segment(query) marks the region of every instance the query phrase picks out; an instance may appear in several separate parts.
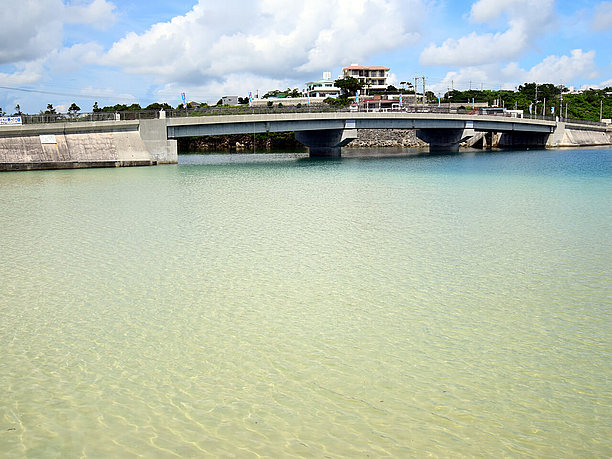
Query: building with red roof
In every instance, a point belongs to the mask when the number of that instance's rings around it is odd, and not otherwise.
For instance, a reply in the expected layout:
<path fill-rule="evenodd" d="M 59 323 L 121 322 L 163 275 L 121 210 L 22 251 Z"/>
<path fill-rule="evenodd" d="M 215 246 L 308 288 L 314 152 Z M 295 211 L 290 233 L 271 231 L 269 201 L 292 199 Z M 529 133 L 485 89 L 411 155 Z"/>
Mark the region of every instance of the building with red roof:
<path fill-rule="evenodd" d="M 365 85 L 366 90 L 382 90 L 387 89 L 388 85 L 389 68 L 382 66 L 363 66 L 356 64 L 351 64 L 351 65 L 342 69 L 343 73 L 343 78 L 352 77 L 357 79 Z"/>

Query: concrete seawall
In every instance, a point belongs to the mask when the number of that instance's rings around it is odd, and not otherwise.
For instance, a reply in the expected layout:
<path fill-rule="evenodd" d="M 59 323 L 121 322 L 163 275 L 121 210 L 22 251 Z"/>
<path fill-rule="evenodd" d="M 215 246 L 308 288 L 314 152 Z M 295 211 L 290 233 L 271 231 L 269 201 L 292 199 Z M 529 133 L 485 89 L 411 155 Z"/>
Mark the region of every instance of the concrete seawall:
<path fill-rule="evenodd" d="M 495 147 L 517 148 L 524 147 L 574 147 L 612 144 L 612 127 L 595 123 L 587 124 L 556 122 L 552 120 L 533 120 L 454 114 L 424 113 L 296 113 L 216 116 L 201 116 L 186 118 L 166 118 L 127 121 L 88 121 L 0 126 L 0 171 L 71 168 L 132 166 L 178 163 L 177 139 L 214 135 L 270 133 L 295 131 L 297 140 L 312 148 L 334 148 L 334 154 L 340 155 L 340 147 L 353 138 L 358 138 L 350 144 L 354 147 L 410 147 L 428 144 L 431 151 L 449 151 L 464 141 L 470 146 L 486 148 Z"/>
<path fill-rule="evenodd" d="M 176 142 L 163 139 L 163 145 L 160 139 L 155 138 L 157 129 L 148 129 L 150 126 L 142 121 L 136 121 L 116 123 L 112 121 L 60 123 L 44 125 L 9 126 L 2 129 L 0 140 L 0 171 L 101 167 L 140 166 L 176 162 Z"/>
<path fill-rule="evenodd" d="M 592 146 L 607 145 L 612 145 L 612 126 L 605 131 L 598 127 L 593 127 L 586 125 L 579 125 L 560 122 L 557 127 L 554 133 L 550 136 L 549 141 L 547 146 L 558 147 Z"/>

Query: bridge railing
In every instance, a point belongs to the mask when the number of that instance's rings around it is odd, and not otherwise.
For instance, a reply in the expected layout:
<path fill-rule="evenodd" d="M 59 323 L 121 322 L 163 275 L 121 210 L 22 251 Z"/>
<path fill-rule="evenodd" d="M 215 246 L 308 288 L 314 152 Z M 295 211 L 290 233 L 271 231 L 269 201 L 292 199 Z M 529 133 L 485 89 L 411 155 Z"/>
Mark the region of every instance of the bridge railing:
<path fill-rule="evenodd" d="M 99 112 L 67 114 L 21 114 L 22 124 L 40 124 L 55 123 L 78 122 L 125 120 L 156 119 L 160 116 L 158 111 L 127 111 L 123 112 Z"/>
<path fill-rule="evenodd" d="M 596 126 L 608 126 L 607 124 L 602 122 L 596 121 L 586 120 L 568 118 L 562 120 L 568 124 L 578 124 Z"/>
<path fill-rule="evenodd" d="M 124 111 L 118 112 L 103 112 L 56 114 L 21 114 L 22 124 L 36 124 L 76 122 L 135 120 L 156 119 L 163 116 L 173 118 L 204 116 L 267 114 L 298 113 L 360 112 L 381 113 L 419 113 L 458 114 L 480 116 L 478 109 L 472 109 L 452 108 L 447 106 L 417 105 L 406 106 L 399 108 L 384 108 L 373 105 L 362 107 L 358 110 L 354 107 L 335 106 L 321 103 L 292 106 L 257 106 L 253 107 L 245 106 L 232 107 L 228 106 L 210 106 L 194 108 L 166 110 L 162 116 L 159 110 Z M 598 121 L 558 118 L 547 116 L 525 114 L 523 119 L 534 119 L 552 121 L 564 121 L 571 124 L 598 126 L 608 126 Z M 494 114 L 488 113 L 487 116 L 497 116 L 510 117 L 509 113 L 502 113 Z"/>

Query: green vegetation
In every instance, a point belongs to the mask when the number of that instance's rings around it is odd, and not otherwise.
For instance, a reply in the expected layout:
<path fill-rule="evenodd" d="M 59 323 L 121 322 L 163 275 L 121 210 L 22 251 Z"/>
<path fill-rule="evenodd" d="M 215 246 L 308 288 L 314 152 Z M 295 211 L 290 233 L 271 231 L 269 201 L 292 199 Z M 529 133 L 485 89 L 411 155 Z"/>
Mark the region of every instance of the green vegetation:
<path fill-rule="evenodd" d="M 77 104 L 73 102 L 70 106 L 68 110 L 68 113 L 73 116 L 77 114 L 81 109 Z"/>
<path fill-rule="evenodd" d="M 357 91 L 364 89 L 364 84 L 357 79 L 353 77 L 338 78 L 334 83 L 337 88 L 341 89 L 341 97 L 348 98 L 346 97 L 354 96 Z"/>
<path fill-rule="evenodd" d="M 139 111 L 144 109 L 138 104 L 132 104 L 128 106 L 124 104 L 118 104 L 111 106 L 106 106 L 102 108 L 97 108 L 97 101 L 94 105 L 94 111 L 106 112 L 129 111 Z"/>
<path fill-rule="evenodd" d="M 555 115 L 559 115 L 563 103 L 562 116 L 570 118 L 597 121 L 601 118 L 612 118 L 612 86 L 601 89 L 588 89 L 578 94 L 570 94 L 568 89 L 562 85 L 526 83 L 514 90 L 485 90 L 449 91 L 439 100 L 442 104 L 455 103 L 470 110 L 472 101 L 479 103 L 486 103 L 491 106 L 504 106 L 508 109 L 521 109 L 528 115 L 530 105 L 534 114 L 551 116 L 551 106 Z M 352 77 L 335 79 L 335 85 L 343 91 L 338 98 L 329 97 L 324 100 L 326 104 L 339 107 L 348 106 L 352 101 L 356 91 L 364 89 L 364 84 Z M 139 104 L 117 104 L 100 108 L 97 101 L 93 105 L 93 112 L 139 111 L 144 110 L 156 111 L 174 109 L 169 104 L 154 102 L 143 109 Z M 381 91 L 371 91 L 371 94 L 407 94 L 414 93 L 413 85 L 409 82 L 401 82 L 401 89 L 391 85 Z M 301 97 L 300 90 L 289 88 L 283 91 L 279 90 L 268 91 L 262 98 L 266 99 L 272 98 L 281 99 L 288 97 Z M 193 115 L 204 114 L 207 104 L 188 103 L 188 107 Z M 438 98 L 432 91 L 426 91 L 427 103 L 438 104 Z M 67 111 L 74 117 L 81 109 L 74 102 Z M 46 110 L 39 113 L 54 115 L 58 113 L 52 104 L 48 104 Z M 238 97 L 238 103 L 243 106 L 249 103 L 248 97 Z M 267 100 L 267 106 L 271 108 L 276 105 L 272 100 Z M 15 105 L 15 114 L 22 114 L 20 106 Z M 175 109 L 183 110 L 182 102 Z M 0 107 L 0 114 L 6 114 Z M 279 101 L 278 106 L 282 107 L 283 103 Z"/>
<path fill-rule="evenodd" d="M 262 99 L 275 98 L 285 98 L 289 97 L 294 98 L 302 97 L 302 93 L 296 88 L 292 89 L 288 88 L 285 91 L 277 90 L 270 91 L 263 95 Z M 248 104 L 248 97 L 247 102 Z"/>
<path fill-rule="evenodd" d="M 441 100 L 442 103 L 463 103 L 467 108 L 471 105 L 472 99 L 477 103 L 486 103 L 497 106 L 504 106 L 509 109 L 520 109 L 528 113 L 531 104 L 534 113 L 541 115 L 544 108 L 544 101 L 546 101 L 545 115 L 551 115 L 550 107 L 555 106 L 555 114 L 559 113 L 561 102 L 563 102 L 563 116 L 565 116 L 565 107 L 567 103 L 567 117 L 572 118 L 596 121 L 600 120 L 600 107 L 604 118 L 612 118 L 612 86 L 604 89 L 589 89 L 579 94 L 569 94 L 567 87 L 548 84 L 527 83 L 518 87 L 516 91 L 501 90 L 497 91 L 485 90 L 475 90 L 461 91 L 455 90 L 447 92 Z M 427 92 L 428 101 L 437 102 L 437 99 L 433 93 Z"/>
<path fill-rule="evenodd" d="M 348 106 L 351 102 L 351 100 L 345 95 L 346 96 L 341 96 L 336 98 L 330 97 L 324 98 L 323 102 L 329 105 L 341 107 Z"/>
<path fill-rule="evenodd" d="M 399 89 L 392 85 L 389 85 L 386 89 L 382 90 L 369 90 L 368 93 L 372 95 L 395 95 L 400 93 L 405 94 L 414 94 L 413 85 L 408 83 L 408 89 L 405 88 Z"/>

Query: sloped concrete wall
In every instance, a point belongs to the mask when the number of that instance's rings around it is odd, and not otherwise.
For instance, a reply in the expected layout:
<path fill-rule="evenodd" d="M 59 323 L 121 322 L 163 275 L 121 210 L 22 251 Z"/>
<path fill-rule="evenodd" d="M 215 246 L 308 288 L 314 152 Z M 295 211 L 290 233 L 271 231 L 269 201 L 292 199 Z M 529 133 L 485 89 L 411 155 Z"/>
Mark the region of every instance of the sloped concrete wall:
<path fill-rule="evenodd" d="M 566 127 L 563 138 L 559 146 L 573 146 L 606 145 L 612 144 L 612 133 L 608 132 L 569 128 Z"/>
<path fill-rule="evenodd" d="M 585 126 L 578 126 L 559 122 L 554 132 L 549 138 L 547 146 L 554 147 L 594 146 L 605 145 L 612 145 L 612 130 L 605 131 L 600 128 Z"/>
<path fill-rule="evenodd" d="M 54 125 L 29 125 L 4 128 L 0 131 L 0 170 L 17 170 L 123 166 L 138 165 L 152 165 L 161 162 L 176 162 L 176 142 L 160 138 L 165 134 L 165 126 L 159 125 L 160 148 L 151 150 L 141 135 L 139 121 L 118 123 L 107 122 L 79 123 L 66 123 Z"/>

